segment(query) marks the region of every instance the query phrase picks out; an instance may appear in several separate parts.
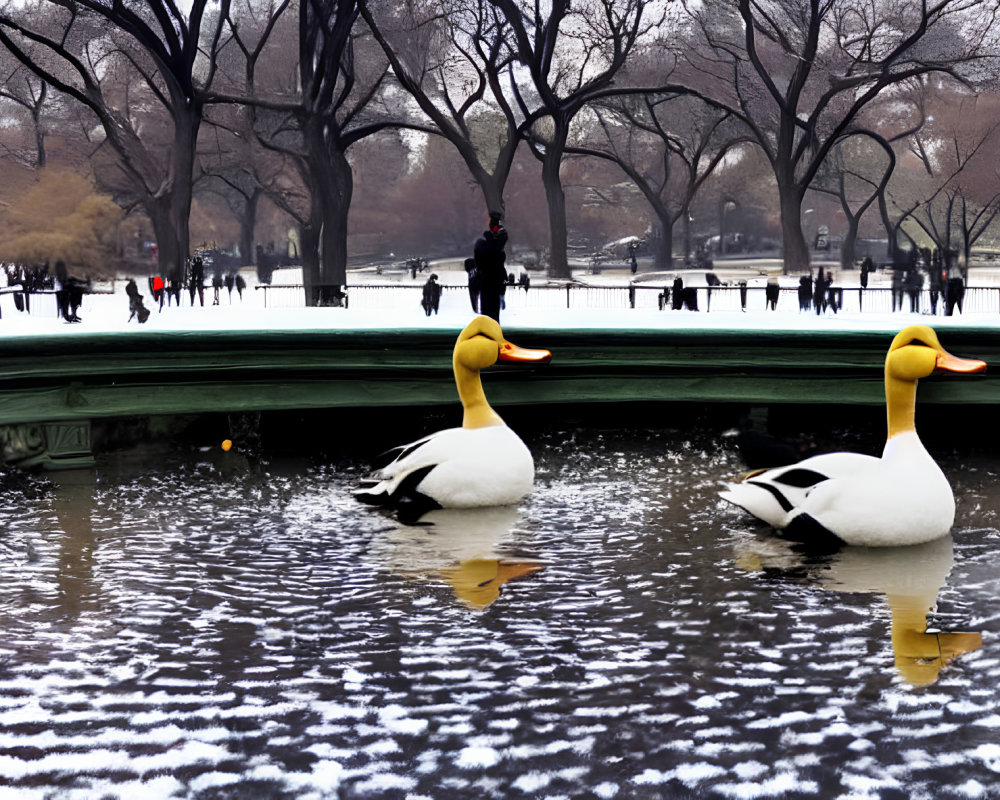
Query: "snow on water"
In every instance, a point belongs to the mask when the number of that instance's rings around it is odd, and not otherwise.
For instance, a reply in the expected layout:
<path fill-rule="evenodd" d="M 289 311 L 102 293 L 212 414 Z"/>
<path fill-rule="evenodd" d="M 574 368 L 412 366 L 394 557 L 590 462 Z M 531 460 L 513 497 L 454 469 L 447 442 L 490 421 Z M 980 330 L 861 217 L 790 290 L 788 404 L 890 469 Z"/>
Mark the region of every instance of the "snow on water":
<path fill-rule="evenodd" d="M 872 575 L 866 552 L 807 560 L 735 515 L 716 516 L 715 485 L 741 464 L 703 431 L 545 432 L 529 442 L 536 454 L 537 488 L 524 504 L 481 536 L 486 559 L 541 568 L 507 581 L 487 608 L 471 607 L 460 595 L 461 541 L 442 528 L 407 528 L 348 499 L 362 468 L 336 461 L 245 463 L 212 453 L 178 453 L 145 465 L 100 463 L 97 485 L 60 487 L 40 478 L 0 475 L 7 530 L 0 553 L 0 619 L 4 632 L 0 674 L 0 798 L 329 798 L 694 797 L 717 798 L 991 797 L 1000 776 L 997 634 L 1000 623 L 1000 533 L 960 506 L 953 547 L 926 551 L 921 561 L 937 558 L 935 627 L 982 632 L 982 648 L 956 657 L 928 687 L 907 684 L 894 656 L 890 606 L 884 591 L 864 591 L 844 573 Z M 996 471 L 951 462 L 945 466 L 969 492 L 995 481 Z"/>

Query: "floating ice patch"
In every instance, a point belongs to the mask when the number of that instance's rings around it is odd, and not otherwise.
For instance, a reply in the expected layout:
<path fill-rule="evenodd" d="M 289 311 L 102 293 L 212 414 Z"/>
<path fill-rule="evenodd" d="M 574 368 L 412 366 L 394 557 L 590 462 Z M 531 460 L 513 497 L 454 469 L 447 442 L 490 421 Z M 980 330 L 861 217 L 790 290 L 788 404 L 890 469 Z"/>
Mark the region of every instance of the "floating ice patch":
<path fill-rule="evenodd" d="M 747 728 L 757 729 L 782 727 L 815 719 L 817 715 L 808 713 L 801 711 L 795 711 L 791 712 L 786 712 L 774 717 L 755 720 L 747 724 Z"/>
<path fill-rule="evenodd" d="M 987 787 L 978 781 L 971 779 L 964 783 L 954 787 L 955 791 L 966 797 L 973 798 L 980 798 L 986 796 Z"/>
<path fill-rule="evenodd" d="M 455 760 L 455 765 L 462 769 L 482 769 L 491 767 L 500 762 L 500 755 L 494 748 L 483 746 L 468 746 L 461 750 Z"/>
<path fill-rule="evenodd" d="M 820 788 L 816 782 L 808 780 L 801 780 L 795 775 L 791 773 L 782 773 L 774 777 L 763 781 L 720 784 L 714 784 L 713 789 L 724 796 L 734 798 L 738 800 L 757 800 L 757 798 L 782 798 L 793 792 L 808 796 L 816 796 Z"/>
<path fill-rule="evenodd" d="M 358 792 L 365 793 L 371 792 L 376 793 L 384 793 L 396 790 L 401 791 L 410 791 L 416 786 L 416 781 L 411 777 L 388 773 L 383 773 L 374 776 L 364 781 L 358 782 L 354 787 Z"/>
<path fill-rule="evenodd" d="M 552 779 L 549 775 L 540 772 L 534 771 L 521 776 L 512 783 L 513 788 L 529 794 L 538 792 L 548 786 Z"/>
<path fill-rule="evenodd" d="M 970 755 L 975 758 L 981 760 L 987 768 L 994 772 L 1000 773 L 1000 745 L 994 744 L 982 744 L 972 751 Z"/>
<path fill-rule="evenodd" d="M 667 772 L 651 769 L 647 769 L 632 779 L 632 782 L 641 785 L 654 785 L 667 783 L 672 780 L 679 780 L 689 787 L 693 787 L 705 780 L 725 774 L 725 770 L 715 765 L 702 762 L 700 763 L 682 765 L 673 770 Z"/>

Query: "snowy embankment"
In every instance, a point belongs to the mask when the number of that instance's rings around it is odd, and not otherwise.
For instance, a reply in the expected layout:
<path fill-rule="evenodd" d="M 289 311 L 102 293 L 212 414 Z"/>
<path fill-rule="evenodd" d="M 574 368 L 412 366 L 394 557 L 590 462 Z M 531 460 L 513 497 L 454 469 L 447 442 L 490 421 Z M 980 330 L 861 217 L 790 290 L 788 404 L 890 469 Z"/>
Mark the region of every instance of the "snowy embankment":
<path fill-rule="evenodd" d="M 419 305 L 421 285 L 428 275 L 376 275 L 372 272 L 352 273 L 349 308 L 303 308 L 298 270 L 278 270 L 271 288 L 257 287 L 253 269 L 242 270 L 249 286 L 242 294 L 221 289 L 219 305 L 213 305 L 213 289 L 205 288 L 205 305 L 191 305 L 188 292 L 181 292 L 181 305 L 157 307 L 145 287 L 139 288 L 151 313 L 146 324 L 130 320 L 124 280 L 84 298 L 80 323 L 67 323 L 57 317 L 54 294 L 32 295 L 31 314 L 17 311 L 12 294 L 0 294 L 0 336 L 67 335 L 134 330 L 151 331 L 385 329 L 432 327 L 458 330 L 467 323 L 472 313 L 465 287 L 465 272 L 431 267 L 445 288 L 439 313 L 426 318 Z M 597 329 L 814 330 L 896 331 L 908 324 L 923 323 L 939 328 L 1000 326 L 1000 306 L 989 297 L 974 303 L 971 290 L 965 313 L 946 317 L 940 302 L 935 316 L 928 313 L 927 292 L 923 298 L 924 313 L 857 310 L 857 286 L 844 281 L 844 309 L 837 313 L 799 312 L 793 291 L 782 293 L 776 312 L 765 309 L 762 279 L 752 278 L 746 312 L 740 310 L 737 290 L 731 287 L 715 291 L 709 305 L 704 287 L 699 289 L 699 311 L 658 310 L 658 294 L 663 288 L 659 281 L 637 284 L 636 308 L 630 308 L 627 297 L 631 274 L 606 272 L 600 275 L 579 274 L 571 294 L 563 287 L 510 288 L 500 322 L 507 328 Z M 992 276 L 976 277 L 970 283 L 981 286 L 993 283 Z"/>

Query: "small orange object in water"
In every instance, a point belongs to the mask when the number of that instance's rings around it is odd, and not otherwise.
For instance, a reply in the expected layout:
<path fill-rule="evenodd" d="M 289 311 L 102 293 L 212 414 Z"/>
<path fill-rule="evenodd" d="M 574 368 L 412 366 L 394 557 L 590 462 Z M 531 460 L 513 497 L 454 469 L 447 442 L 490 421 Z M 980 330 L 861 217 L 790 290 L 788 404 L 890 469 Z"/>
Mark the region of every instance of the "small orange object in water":
<path fill-rule="evenodd" d="M 228 452 L 232 447 L 233 442 L 229 439 L 225 439 L 221 444 L 222 450 Z"/>

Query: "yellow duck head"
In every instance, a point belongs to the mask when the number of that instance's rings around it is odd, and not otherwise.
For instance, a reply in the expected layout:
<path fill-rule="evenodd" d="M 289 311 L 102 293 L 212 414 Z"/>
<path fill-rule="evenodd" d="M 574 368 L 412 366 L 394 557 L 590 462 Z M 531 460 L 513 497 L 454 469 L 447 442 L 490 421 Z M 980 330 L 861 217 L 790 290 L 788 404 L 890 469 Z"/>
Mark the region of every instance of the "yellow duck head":
<path fill-rule="evenodd" d="M 963 359 L 953 356 L 942 347 L 933 329 L 923 325 L 913 325 L 905 328 L 896 335 L 889 349 L 885 364 L 885 381 L 889 439 L 898 434 L 914 430 L 915 398 L 917 380 L 928 376 L 937 371 L 945 371 L 959 373 L 974 373 L 986 370 L 986 363 L 978 360 Z"/>
<path fill-rule="evenodd" d="M 480 370 L 493 365 L 499 360 L 504 361 L 532 363 L 546 363 L 551 360 L 551 353 L 546 350 L 531 350 L 518 347 L 505 339 L 499 323 L 489 317 L 480 315 L 473 319 L 459 335 L 453 353 L 453 368 L 458 392 L 464 408 L 463 428 L 475 428 L 505 424 L 487 402 L 481 385 Z"/>

